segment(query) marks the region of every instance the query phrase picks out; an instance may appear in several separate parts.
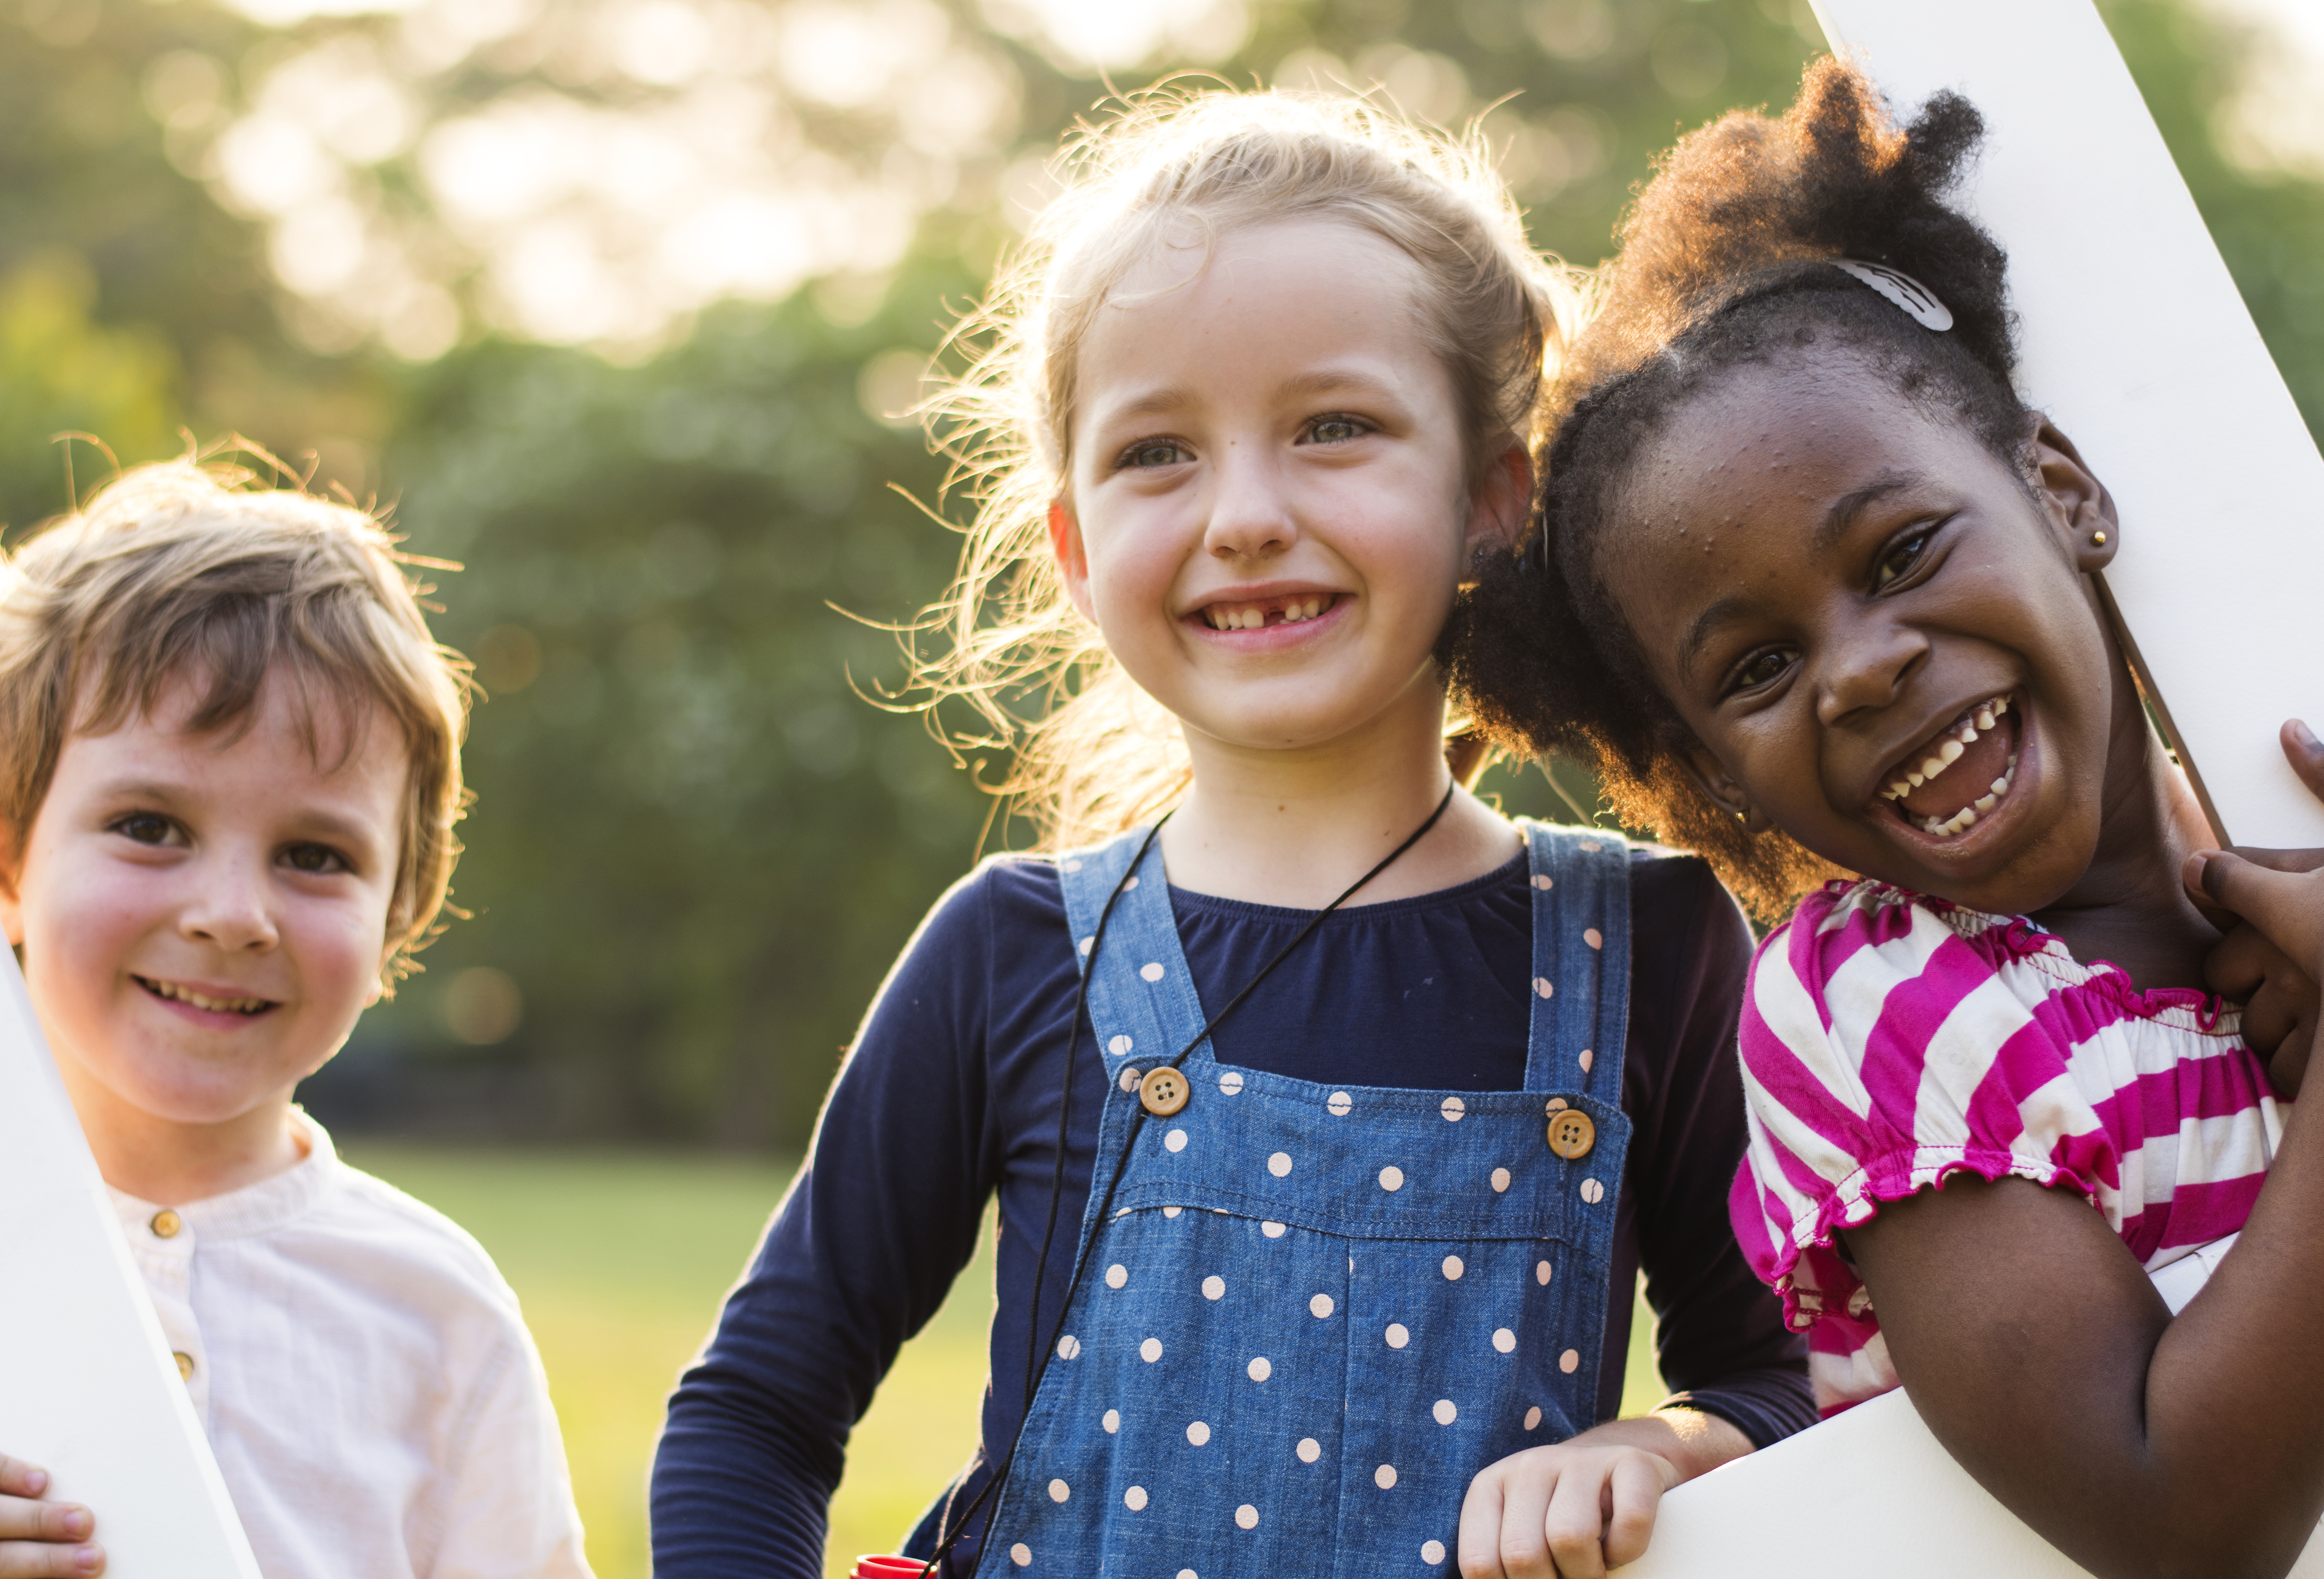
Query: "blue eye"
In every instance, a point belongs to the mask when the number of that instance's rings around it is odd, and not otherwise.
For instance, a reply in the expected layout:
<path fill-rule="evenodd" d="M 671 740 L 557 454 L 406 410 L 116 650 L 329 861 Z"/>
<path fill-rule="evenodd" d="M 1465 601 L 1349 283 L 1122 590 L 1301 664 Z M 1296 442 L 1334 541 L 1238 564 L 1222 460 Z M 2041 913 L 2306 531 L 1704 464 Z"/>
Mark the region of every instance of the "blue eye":
<path fill-rule="evenodd" d="M 1188 458 L 1187 452 L 1176 441 L 1168 439 L 1151 439 L 1138 442 L 1123 453 L 1120 463 L 1124 466 L 1141 469 L 1155 469 L 1177 464 Z"/>

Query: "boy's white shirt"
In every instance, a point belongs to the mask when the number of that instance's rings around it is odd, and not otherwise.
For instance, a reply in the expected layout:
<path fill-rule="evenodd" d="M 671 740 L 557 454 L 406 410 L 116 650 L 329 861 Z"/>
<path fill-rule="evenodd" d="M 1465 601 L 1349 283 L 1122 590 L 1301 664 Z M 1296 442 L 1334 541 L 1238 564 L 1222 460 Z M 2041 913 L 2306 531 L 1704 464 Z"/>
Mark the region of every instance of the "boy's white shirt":
<path fill-rule="evenodd" d="M 307 1157 L 288 1170 L 224 1196 L 169 1208 L 112 1190 L 125 1234 L 265 1579 L 589 1579 L 580 1524 L 545 1375 L 514 1295 L 480 1244 L 444 1216 L 341 1161 L 322 1126 L 293 1112 Z"/>

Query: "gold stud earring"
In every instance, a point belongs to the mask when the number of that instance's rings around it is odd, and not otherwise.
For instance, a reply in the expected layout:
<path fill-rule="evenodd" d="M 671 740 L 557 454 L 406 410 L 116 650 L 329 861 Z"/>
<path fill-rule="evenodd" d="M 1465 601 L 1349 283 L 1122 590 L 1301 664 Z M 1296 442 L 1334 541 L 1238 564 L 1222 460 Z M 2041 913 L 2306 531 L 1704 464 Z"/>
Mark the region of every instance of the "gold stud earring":
<path fill-rule="evenodd" d="M 2094 546 L 2102 546 L 2107 542 L 2107 536 L 2102 529 L 2091 534 L 2091 542 Z"/>

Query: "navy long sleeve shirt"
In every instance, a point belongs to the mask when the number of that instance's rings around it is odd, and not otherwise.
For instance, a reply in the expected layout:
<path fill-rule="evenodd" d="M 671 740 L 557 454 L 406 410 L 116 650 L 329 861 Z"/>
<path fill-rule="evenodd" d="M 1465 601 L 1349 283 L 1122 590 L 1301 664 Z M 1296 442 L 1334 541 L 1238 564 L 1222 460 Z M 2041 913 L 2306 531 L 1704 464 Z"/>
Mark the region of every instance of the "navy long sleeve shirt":
<path fill-rule="evenodd" d="M 845 1441 L 904 1343 L 933 1316 L 975 1252 L 986 1203 L 999 1197 L 995 1314 L 980 1444 L 970 1444 L 964 1504 L 1010 1445 L 1023 1410 L 1031 1290 L 1049 1202 L 1076 975 L 1057 874 L 1047 860 L 1003 858 L 982 865 L 939 901 L 884 983 L 828 1100 L 814 1145 L 704 1353 L 674 1392 L 651 1482 L 652 1546 L 659 1579 L 804 1579 L 821 1574 L 827 1506 L 844 1469 Z M 1644 1270 L 1662 1374 L 1683 1404 L 1726 1418 L 1760 1446 L 1814 1422 L 1803 1347 L 1744 1262 L 1728 1224 L 1727 1198 L 1746 1140 L 1735 1033 L 1752 941 L 1739 912 L 1699 858 L 1643 849 L 1632 860 L 1632 988 L 1621 1105 L 1635 1125 L 1620 1194 L 1598 1398 L 1601 1420 L 1619 1408 L 1637 1274 Z M 1458 1090 L 1520 1089 L 1526 1057 L 1532 901 L 1522 857 L 1487 877 L 1440 893 L 1335 912 L 1213 1036 L 1218 1061 L 1320 1082 Z M 1188 965 L 1206 1012 L 1215 1012 L 1313 913 L 1173 890 L 1171 898 Z M 1045 1327 L 1063 1307 L 1091 1177 L 1105 1071 L 1084 1024 L 1070 1057 L 1074 1092 L 1056 1235 L 1040 1299 Z"/>

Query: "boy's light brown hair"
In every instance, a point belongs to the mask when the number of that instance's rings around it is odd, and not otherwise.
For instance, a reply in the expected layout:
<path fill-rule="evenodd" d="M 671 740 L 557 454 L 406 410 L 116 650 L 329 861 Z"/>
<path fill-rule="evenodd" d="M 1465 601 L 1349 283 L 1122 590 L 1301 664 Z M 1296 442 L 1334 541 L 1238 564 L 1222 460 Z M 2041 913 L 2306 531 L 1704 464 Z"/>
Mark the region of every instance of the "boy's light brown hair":
<path fill-rule="evenodd" d="M 377 705 L 401 728 L 410 769 L 381 979 L 390 989 L 436 932 L 459 847 L 452 830 L 465 805 L 459 757 L 472 690 L 467 662 L 433 640 L 418 600 L 428 590 L 410 577 L 392 536 L 366 512 L 290 488 L 272 488 L 243 466 L 191 458 L 133 468 L 0 558 L 0 864 L 14 868 L 69 735 L 104 733 L 149 711 L 174 683 L 196 688 L 187 730 L 198 735 L 246 729 L 270 677 L 292 685 L 307 748 L 323 766 L 327 751 L 352 752 L 362 735 L 343 724 Z"/>

